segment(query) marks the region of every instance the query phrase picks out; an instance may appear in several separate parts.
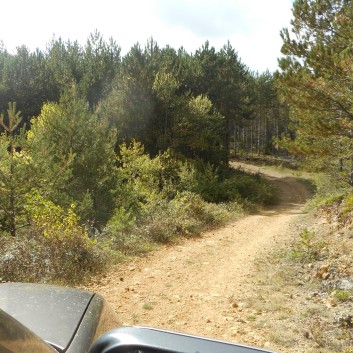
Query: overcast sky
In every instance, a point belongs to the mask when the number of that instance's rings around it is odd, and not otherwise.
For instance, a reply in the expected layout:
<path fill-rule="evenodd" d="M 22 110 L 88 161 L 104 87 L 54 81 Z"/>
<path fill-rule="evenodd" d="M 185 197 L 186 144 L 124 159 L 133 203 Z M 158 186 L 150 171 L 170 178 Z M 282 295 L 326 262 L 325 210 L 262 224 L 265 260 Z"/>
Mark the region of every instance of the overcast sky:
<path fill-rule="evenodd" d="M 54 37 L 60 37 L 64 40 L 77 40 L 83 45 L 89 35 L 97 29 L 106 39 L 113 37 L 122 49 L 124 55 L 137 41 L 144 46 L 150 37 L 154 38 L 161 48 L 167 44 L 176 49 L 182 46 L 189 52 L 194 52 L 207 40 L 218 50 L 229 40 L 244 64 L 254 71 L 276 70 L 282 42 L 279 33 L 283 27 L 289 27 L 293 0 L 122 0 L 63 0 L 59 1 L 47 0 L 13 0 L 1 2 L 0 39 L 11 53 L 17 46 L 24 44 L 31 50 L 38 48 L 44 50 L 47 43 Z"/>

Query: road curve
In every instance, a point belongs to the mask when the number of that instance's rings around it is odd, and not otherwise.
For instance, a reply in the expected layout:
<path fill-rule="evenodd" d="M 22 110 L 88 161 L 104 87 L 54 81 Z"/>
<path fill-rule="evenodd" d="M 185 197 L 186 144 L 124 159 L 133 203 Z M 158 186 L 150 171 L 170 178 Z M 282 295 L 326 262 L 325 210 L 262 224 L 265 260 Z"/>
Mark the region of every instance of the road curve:
<path fill-rule="evenodd" d="M 138 258 L 129 263 L 114 269 L 105 277 L 94 282 L 87 288 L 102 293 L 114 307 L 124 324 L 153 326 L 259 346 L 264 344 L 260 336 L 240 329 L 244 323 L 244 313 L 241 307 L 244 298 L 250 298 L 253 290 L 250 279 L 255 275 L 257 260 L 286 245 L 297 231 L 294 225 L 303 213 L 303 206 L 309 194 L 303 183 L 292 177 L 261 170 L 279 189 L 279 201 L 277 205 L 255 215 L 247 216 L 218 230 L 206 233 L 201 238 L 185 240 L 182 244 L 175 246 L 165 246 L 152 253 L 146 258 Z M 258 167 L 251 167 L 254 172 L 260 171 Z"/>

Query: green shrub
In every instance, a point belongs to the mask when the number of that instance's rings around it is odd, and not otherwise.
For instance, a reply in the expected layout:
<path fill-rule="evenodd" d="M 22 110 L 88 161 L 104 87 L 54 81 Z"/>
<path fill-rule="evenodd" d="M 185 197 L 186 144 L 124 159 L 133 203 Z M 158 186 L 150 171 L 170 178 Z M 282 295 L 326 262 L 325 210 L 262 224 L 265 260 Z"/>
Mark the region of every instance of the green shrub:
<path fill-rule="evenodd" d="M 353 353 L 353 347 L 347 347 L 340 352 L 341 353 Z"/>
<path fill-rule="evenodd" d="M 101 245 L 107 252 L 111 253 L 110 259 L 114 262 L 119 262 L 123 258 L 127 256 L 139 256 L 149 252 L 155 249 L 155 245 L 149 241 L 146 237 L 132 232 L 133 233 L 127 234 L 117 234 L 113 237 L 109 238 L 104 238 L 100 241 Z"/>
<path fill-rule="evenodd" d="M 329 196 L 321 201 L 320 205 L 332 205 L 332 204 L 337 202 L 340 203 L 343 201 L 344 197 L 344 195 L 342 194 L 336 194 L 338 195 L 333 195 Z"/>
<path fill-rule="evenodd" d="M 201 196 L 197 194 L 189 192 L 185 192 L 179 194 L 171 203 L 175 208 L 185 212 L 188 217 L 193 218 L 200 222 L 203 226 L 203 228 L 208 228 L 218 226 L 224 224 L 229 218 L 229 214 L 228 209 L 221 204 L 216 204 L 207 202 L 203 200 Z"/>
<path fill-rule="evenodd" d="M 350 299 L 353 295 L 353 291 L 347 290 L 341 290 L 337 289 L 331 293 L 332 297 L 338 301 L 346 301 Z"/>
<path fill-rule="evenodd" d="M 66 284 L 74 284 L 83 282 L 91 275 L 104 270 L 109 262 L 106 253 L 97 247 L 88 247 L 83 244 L 79 237 L 75 237 L 68 240 L 50 239 L 38 234 L 35 237 L 33 231 L 30 236 L 12 237 L 3 235 L 0 239 L 0 278 L 4 281 L 35 282 L 61 283 Z"/>
<path fill-rule="evenodd" d="M 316 240 L 316 236 L 315 232 L 312 232 L 305 228 L 299 235 L 300 240 L 287 254 L 288 257 L 295 260 L 303 261 L 317 260 L 319 257 L 321 249 L 326 246 L 326 243 L 322 242 Z"/>
<path fill-rule="evenodd" d="M 117 251 L 124 255 L 137 255 L 145 253 L 154 248 L 146 239 L 135 232 L 137 228 L 136 217 L 131 210 L 126 210 L 122 207 L 119 207 L 103 231 L 102 236 L 105 247 L 109 244 L 109 247 L 116 251 Z"/>
<path fill-rule="evenodd" d="M 146 242 L 159 243 L 165 243 L 170 242 L 181 236 L 195 236 L 208 229 L 224 224 L 236 213 L 242 213 L 241 204 L 252 205 L 257 203 L 266 204 L 273 198 L 274 190 L 260 175 L 249 175 L 241 171 L 235 171 L 229 168 L 217 169 L 200 161 L 179 161 L 168 151 L 153 158 L 145 154 L 143 146 L 134 140 L 131 145 L 121 144 L 118 160 L 119 188 L 116 193 L 117 210 L 104 229 L 103 236 L 106 242 L 110 242 L 112 248 L 126 254 L 137 253 L 146 248 Z"/>
<path fill-rule="evenodd" d="M 123 207 L 121 207 L 116 209 L 114 214 L 107 224 L 104 231 L 106 235 L 114 237 L 118 234 L 127 234 L 133 229 L 136 224 L 136 216 L 131 210 L 127 210 Z"/>
<path fill-rule="evenodd" d="M 179 194 L 172 201 L 163 200 L 159 200 L 148 205 L 144 217 L 142 229 L 145 235 L 149 237 L 152 241 L 165 243 L 173 240 L 179 236 L 194 236 L 199 234 L 205 230 L 225 223 L 230 218 L 230 213 L 228 209 L 222 205 L 218 205 L 205 202 L 199 195 L 189 192 L 184 192 Z"/>
<path fill-rule="evenodd" d="M 142 221 L 142 226 L 140 229 L 144 236 L 148 237 L 151 241 L 159 243 L 165 243 L 170 242 L 181 236 L 188 236 L 197 234 L 201 223 L 193 217 L 189 217 L 188 212 L 177 205 L 175 201 L 161 200 L 156 200 L 156 201 L 148 205 Z"/>
<path fill-rule="evenodd" d="M 347 184 L 329 174 L 316 174 L 312 181 L 315 186 L 315 196 L 310 202 L 311 205 L 315 207 L 329 206 L 336 202 L 341 203 L 349 191 Z"/>
<path fill-rule="evenodd" d="M 345 215 L 353 210 L 353 194 L 349 194 L 344 198 L 343 203 L 342 215 Z"/>
<path fill-rule="evenodd" d="M 144 147 L 139 143 L 135 141 L 130 145 L 124 144 L 120 146 L 120 153 L 118 159 L 119 166 L 118 171 L 121 182 L 117 191 L 117 206 L 133 211 L 137 216 L 142 211 L 146 204 L 155 200 L 165 199 L 170 200 L 176 196 L 177 192 L 182 190 L 195 184 L 193 180 L 193 169 L 191 165 L 177 160 L 168 151 L 153 158 L 144 153 Z"/>
<path fill-rule="evenodd" d="M 247 174 L 241 170 L 227 169 L 220 171 L 214 170 L 209 166 L 204 167 L 206 168 L 200 170 L 198 176 L 197 174 L 198 187 L 197 191 L 206 201 L 218 203 L 237 201 L 246 204 L 267 205 L 275 202 L 276 198 L 275 188 L 259 174 Z"/>
<path fill-rule="evenodd" d="M 229 184 L 220 182 L 220 177 L 210 165 L 199 162 L 181 162 L 174 158 L 168 151 L 153 158 L 145 154 L 143 147 L 139 142 L 133 142 L 130 146 L 124 145 L 120 146 L 119 165 L 119 173 L 121 181 L 117 199 L 118 209 L 105 228 L 103 234 L 112 241 L 112 246 L 120 251 L 131 252 L 133 246 L 137 247 L 147 239 L 153 242 L 162 243 L 170 242 L 179 236 L 192 236 L 198 234 L 204 230 L 224 223 L 230 216 L 231 210 L 240 209 L 238 205 L 233 208 L 239 198 L 239 192 Z M 220 202 L 231 202 L 232 207 L 227 207 L 223 204 L 214 204 Z"/>

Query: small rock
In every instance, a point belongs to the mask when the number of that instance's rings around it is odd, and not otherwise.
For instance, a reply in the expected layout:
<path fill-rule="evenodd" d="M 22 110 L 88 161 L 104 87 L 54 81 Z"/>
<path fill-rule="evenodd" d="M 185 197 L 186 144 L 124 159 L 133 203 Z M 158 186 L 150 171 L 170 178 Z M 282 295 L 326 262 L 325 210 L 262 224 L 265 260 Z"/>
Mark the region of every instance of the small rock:
<path fill-rule="evenodd" d="M 338 288 L 342 290 L 353 290 L 353 282 L 350 281 L 346 279 L 343 279 L 339 285 Z"/>
<path fill-rule="evenodd" d="M 327 272 L 328 272 L 329 268 L 329 265 L 323 265 L 320 267 L 320 271 L 324 273 Z"/>
<path fill-rule="evenodd" d="M 253 334 L 252 337 L 255 341 L 260 341 L 261 339 L 261 337 L 259 335 L 255 334 Z"/>
<path fill-rule="evenodd" d="M 330 274 L 328 271 L 329 270 L 329 266 L 327 265 L 322 265 L 320 268 L 320 270 L 316 272 L 315 277 L 320 278 L 318 279 L 323 279 L 325 280 L 329 278 Z"/>
<path fill-rule="evenodd" d="M 231 307 L 233 308 L 237 308 L 240 306 L 238 304 L 234 302 L 234 303 L 231 304 Z"/>
<path fill-rule="evenodd" d="M 351 314 L 346 314 L 340 313 L 336 318 L 336 322 L 342 327 L 348 328 L 352 328 L 353 326 L 353 315 Z"/>
<path fill-rule="evenodd" d="M 228 317 L 225 317 L 225 321 L 234 321 L 234 317 L 230 316 L 226 316 Z"/>
<path fill-rule="evenodd" d="M 325 280 L 329 278 L 330 277 L 330 273 L 326 272 L 322 274 L 322 279 Z"/>
<path fill-rule="evenodd" d="M 327 299 L 322 302 L 329 308 L 338 306 L 337 305 L 337 304 L 335 300 L 331 298 Z"/>
<path fill-rule="evenodd" d="M 211 323 L 211 320 L 208 318 L 206 321 L 206 323 Z"/>

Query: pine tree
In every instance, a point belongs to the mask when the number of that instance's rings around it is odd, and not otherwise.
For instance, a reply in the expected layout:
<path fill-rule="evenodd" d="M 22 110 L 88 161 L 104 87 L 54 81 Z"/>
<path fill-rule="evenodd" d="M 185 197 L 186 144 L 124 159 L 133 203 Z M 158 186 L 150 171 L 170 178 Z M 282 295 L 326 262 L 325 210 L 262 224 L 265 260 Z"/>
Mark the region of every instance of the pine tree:
<path fill-rule="evenodd" d="M 31 145 L 31 151 L 38 173 L 42 176 L 41 191 L 47 198 L 63 208 L 68 208 L 72 203 L 77 205 L 76 210 L 81 219 L 97 227 L 103 226 L 110 217 L 114 207 L 114 196 L 112 192 L 116 189 L 116 174 L 114 149 L 116 138 L 115 130 L 111 129 L 90 110 L 85 101 L 79 98 L 74 87 L 62 96 L 60 103 L 49 103 L 45 104 L 39 117 L 32 120 L 32 128 L 29 134 L 29 141 Z"/>
<path fill-rule="evenodd" d="M 287 147 L 292 151 L 307 157 L 314 157 L 318 167 L 331 170 L 335 173 L 339 172 L 340 161 L 351 160 L 353 148 L 353 85 L 353 51 L 353 8 L 350 1 L 342 0 L 323 1 L 319 0 L 295 0 L 293 7 L 293 20 L 291 21 L 292 31 L 285 29 L 281 32 L 283 42 L 282 53 L 286 56 L 280 60 L 281 71 L 277 81 L 283 97 L 291 107 L 291 117 L 296 137 L 294 141 L 287 137 Z M 352 172 L 345 171 L 345 177 L 348 181 L 347 175 Z"/>
<path fill-rule="evenodd" d="M 99 114 L 109 121 L 110 125 L 116 128 L 118 132 L 117 141 L 117 146 L 126 141 L 131 141 L 135 139 L 142 142 L 148 148 L 157 144 L 154 138 L 155 129 L 153 125 L 153 119 L 155 104 L 152 88 L 153 82 L 153 78 L 148 72 L 148 65 L 146 57 L 139 45 L 135 45 L 124 58 L 120 69 L 112 85 L 112 90 L 107 98 L 100 107 Z"/>
<path fill-rule="evenodd" d="M 9 103 L 9 108 L 7 111 L 7 117 L 1 115 L 0 120 L 0 124 L 4 130 L 0 135 L 0 226 L 2 230 L 10 233 L 12 237 L 17 235 L 18 229 L 26 225 L 26 220 L 24 207 L 26 194 L 33 185 L 35 177 L 32 166 L 32 161 L 27 149 L 25 135 L 25 127 L 21 125 L 22 121 L 21 112 L 16 112 L 16 103 Z"/>
<path fill-rule="evenodd" d="M 172 132 L 173 138 L 171 148 L 178 153 L 195 160 L 201 160 L 206 163 L 216 166 L 221 166 L 226 158 L 226 153 L 223 147 L 222 142 L 223 135 L 224 117 L 215 110 L 210 99 L 201 95 L 195 98 L 185 95 L 174 116 L 174 124 Z"/>
<path fill-rule="evenodd" d="M 22 110 L 22 117 L 24 122 L 28 125 L 29 120 L 34 116 L 39 114 L 43 102 L 58 98 L 58 90 L 56 89 L 53 75 L 47 64 L 46 54 L 39 50 L 31 53 L 25 45 L 17 48 L 16 54 L 10 54 L 6 52 L 0 53 L 2 64 L 0 64 L 0 112 L 6 111 L 8 102 L 15 101 L 18 109 Z"/>
<path fill-rule="evenodd" d="M 249 84 L 249 74 L 245 65 L 241 63 L 238 55 L 232 47 L 229 42 L 218 52 L 206 42 L 201 49 L 196 51 L 193 62 L 194 74 L 194 81 L 192 84 L 192 92 L 196 95 L 203 94 L 208 96 L 217 110 L 224 118 L 223 134 L 224 162 L 226 165 L 229 159 L 230 139 L 232 121 L 239 124 L 244 120 L 249 120 L 254 116 L 251 107 L 251 98 L 248 91 Z"/>

